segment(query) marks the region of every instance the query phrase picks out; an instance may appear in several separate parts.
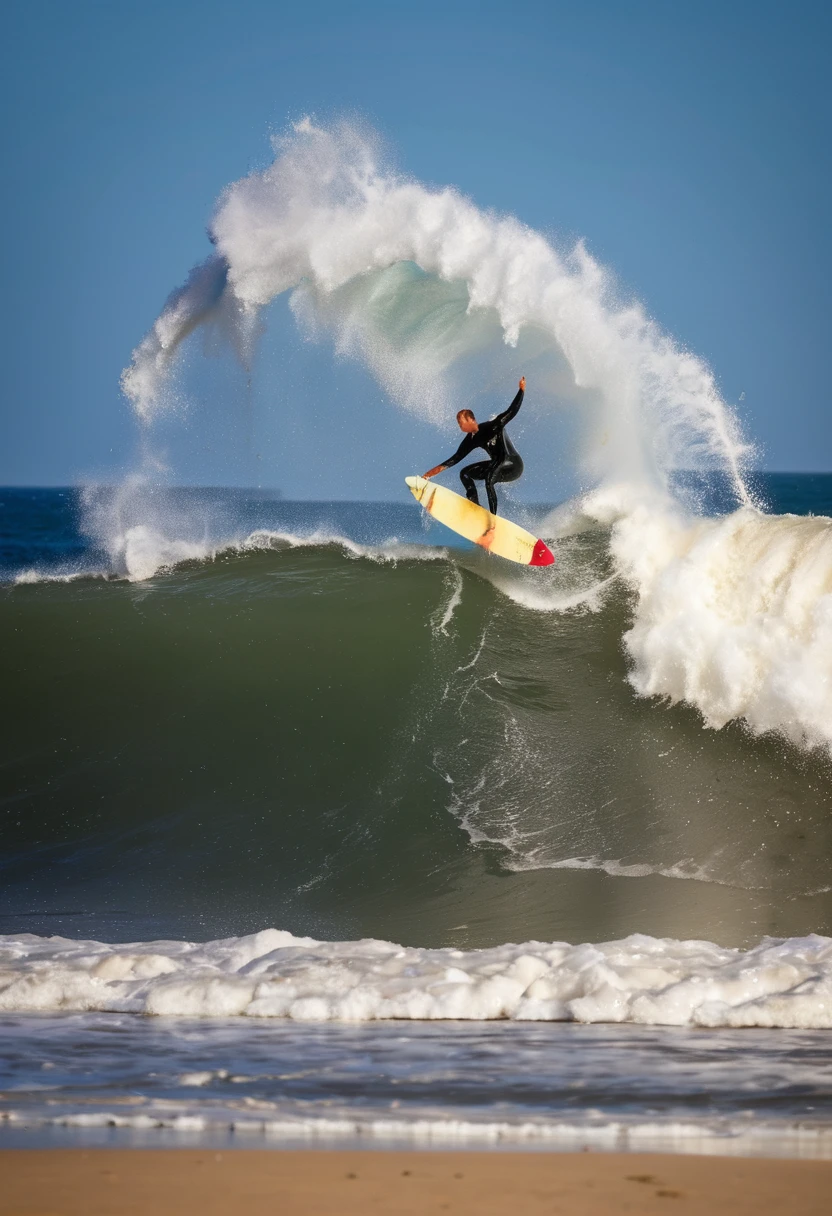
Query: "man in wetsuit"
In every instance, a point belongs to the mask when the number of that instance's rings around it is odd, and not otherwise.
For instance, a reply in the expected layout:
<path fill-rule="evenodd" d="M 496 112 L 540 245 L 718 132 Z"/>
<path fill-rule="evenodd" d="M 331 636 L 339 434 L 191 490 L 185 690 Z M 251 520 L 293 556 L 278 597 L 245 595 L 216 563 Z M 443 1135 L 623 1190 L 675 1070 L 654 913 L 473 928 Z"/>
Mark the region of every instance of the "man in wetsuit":
<path fill-rule="evenodd" d="M 468 499 L 479 504 L 475 480 L 483 480 L 485 484 L 489 510 L 493 516 L 497 513 L 496 483 L 516 481 L 521 475 L 524 467 L 522 460 L 505 432 L 505 427 L 518 413 L 524 397 L 525 377 L 519 380 L 519 391 L 509 407 L 494 419 L 478 424 L 471 409 L 460 410 L 457 415 L 458 426 L 466 435 L 453 456 L 424 474 L 425 480 L 458 463 L 477 448 L 483 448 L 489 456 L 488 460 L 470 465 L 461 470 L 460 477 Z"/>

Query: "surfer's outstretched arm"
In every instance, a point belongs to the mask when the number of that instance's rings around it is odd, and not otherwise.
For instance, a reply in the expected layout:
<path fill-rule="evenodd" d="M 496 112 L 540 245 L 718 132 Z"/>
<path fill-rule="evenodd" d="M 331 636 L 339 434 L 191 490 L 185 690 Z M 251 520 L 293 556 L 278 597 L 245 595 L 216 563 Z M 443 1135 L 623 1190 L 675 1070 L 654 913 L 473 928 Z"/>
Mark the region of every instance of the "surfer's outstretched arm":
<path fill-rule="evenodd" d="M 452 457 L 449 458 L 439 465 L 434 467 L 423 475 L 425 479 L 429 479 L 448 468 L 453 466 L 463 459 L 477 446 L 474 435 L 467 434 Z"/>
<path fill-rule="evenodd" d="M 522 377 L 519 383 L 519 390 L 509 407 L 501 414 L 497 416 L 496 421 L 503 425 L 505 425 L 515 417 L 519 410 L 524 399 L 525 381 L 525 377 Z"/>

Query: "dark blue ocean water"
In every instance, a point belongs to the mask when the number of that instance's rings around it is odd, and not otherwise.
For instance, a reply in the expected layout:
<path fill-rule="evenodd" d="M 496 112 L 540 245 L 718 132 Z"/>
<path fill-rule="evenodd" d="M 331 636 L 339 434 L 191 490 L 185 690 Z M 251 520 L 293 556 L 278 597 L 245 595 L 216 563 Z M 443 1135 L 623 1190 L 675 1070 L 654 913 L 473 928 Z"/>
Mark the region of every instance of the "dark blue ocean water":
<path fill-rule="evenodd" d="M 241 540 L 257 529 L 305 535 L 318 531 L 332 532 L 364 545 L 379 544 L 393 537 L 407 543 L 454 543 L 453 534 L 434 524 L 429 537 L 425 517 L 407 494 L 400 503 L 287 501 L 277 492 L 228 488 L 201 487 L 145 490 L 140 499 L 139 510 L 177 536 L 181 526 L 193 536 L 195 525 L 209 541 Z M 72 488 L 5 488 L 0 488 L 0 579 L 13 578 L 22 571 L 35 570 L 42 574 L 105 571 L 111 566 L 109 556 L 99 541 L 85 530 L 86 511 L 83 491 Z"/>

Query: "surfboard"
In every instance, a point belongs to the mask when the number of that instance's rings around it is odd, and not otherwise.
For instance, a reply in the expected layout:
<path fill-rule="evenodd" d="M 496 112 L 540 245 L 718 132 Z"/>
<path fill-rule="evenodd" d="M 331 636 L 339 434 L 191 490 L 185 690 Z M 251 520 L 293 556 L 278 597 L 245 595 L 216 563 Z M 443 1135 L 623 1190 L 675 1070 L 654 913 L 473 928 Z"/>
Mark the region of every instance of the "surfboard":
<path fill-rule="evenodd" d="M 544 542 L 516 524 L 500 516 L 494 516 L 487 510 L 445 487 L 419 476 L 409 476 L 405 480 L 415 498 L 428 513 L 449 528 L 495 555 L 520 564 L 532 566 L 547 566 L 554 564 L 555 558 Z"/>

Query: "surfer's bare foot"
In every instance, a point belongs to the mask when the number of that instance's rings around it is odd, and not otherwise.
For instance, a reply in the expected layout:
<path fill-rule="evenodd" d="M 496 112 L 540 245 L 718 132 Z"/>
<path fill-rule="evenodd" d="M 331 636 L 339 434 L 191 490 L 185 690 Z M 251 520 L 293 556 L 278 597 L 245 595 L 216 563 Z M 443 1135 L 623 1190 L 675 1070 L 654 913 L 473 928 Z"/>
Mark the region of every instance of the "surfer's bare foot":
<path fill-rule="evenodd" d="M 481 547 L 490 552 L 495 536 L 496 528 L 493 526 L 483 534 L 476 542 Z"/>

